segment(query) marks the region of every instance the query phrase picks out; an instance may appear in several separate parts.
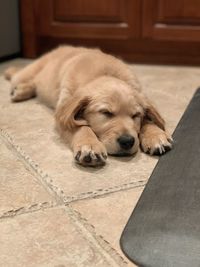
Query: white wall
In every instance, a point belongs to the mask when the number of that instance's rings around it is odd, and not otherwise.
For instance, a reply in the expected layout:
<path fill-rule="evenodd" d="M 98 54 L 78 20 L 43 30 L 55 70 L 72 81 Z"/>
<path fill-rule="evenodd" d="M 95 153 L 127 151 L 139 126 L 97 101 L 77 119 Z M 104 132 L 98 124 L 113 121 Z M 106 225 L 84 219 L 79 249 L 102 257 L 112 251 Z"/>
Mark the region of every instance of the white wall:
<path fill-rule="evenodd" d="M 20 39 L 19 26 L 18 5 L 18 0 L 0 0 L 0 57 L 7 56 L 17 53 L 20 51 Z"/>

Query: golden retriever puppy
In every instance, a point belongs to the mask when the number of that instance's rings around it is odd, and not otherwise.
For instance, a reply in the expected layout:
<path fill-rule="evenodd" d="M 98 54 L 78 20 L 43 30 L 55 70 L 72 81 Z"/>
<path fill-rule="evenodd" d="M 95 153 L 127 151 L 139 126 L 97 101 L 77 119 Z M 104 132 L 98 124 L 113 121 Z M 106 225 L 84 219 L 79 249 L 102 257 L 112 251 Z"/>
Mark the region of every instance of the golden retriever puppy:
<path fill-rule="evenodd" d="M 62 46 L 46 54 L 23 69 L 19 70 L 12 68 L 8 69 L 5 73 L 5 77 L 11 82 L 11 100 L 15 102 L 26 100 L 32 97 L 36 96 L 49 106 L 55 109 L 55 116 L 57 127 L 61 135 L 69 144 L 73 151 L 76 162 L 85 166 L 95 166 L 102 165 L 106 162 L 107 154 L 118 156 L 129 156 L 135 154 L 140 146 L 144 152 L 151 154 L 162 154 L 171 149 L 172 145 L 172 140 L 165 130 L 165 126 L 164 121 L 158 112 L 140 90 L 140 85 L 135 75 L 130 71 L 129 66 L 122 61 L 97 49 L 78 48 L 69 46 Z"/>

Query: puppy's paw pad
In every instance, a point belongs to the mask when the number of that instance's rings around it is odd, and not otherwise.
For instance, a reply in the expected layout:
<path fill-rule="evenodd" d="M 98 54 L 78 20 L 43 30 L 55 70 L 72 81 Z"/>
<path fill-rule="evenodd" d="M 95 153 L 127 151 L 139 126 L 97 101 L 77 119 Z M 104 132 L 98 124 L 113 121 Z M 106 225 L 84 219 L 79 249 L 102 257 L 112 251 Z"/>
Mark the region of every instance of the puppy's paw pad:
<path fill-rule="evenodd" d="M 168 134 L 163 131 L 163 132 L 158 135 L 152 136 L 148 138 L 148 137 L 143 138 L 143 139 L 141 142 L 141 147 L 144 152 L 151 155 L 155 155 L 159 156 L 164 154 L 172 149 L 172 147 L 173 139 Z"/>
<path fill-rule="evenodd" d="M 169 145 L 159 145 L 159 147 L 155 149 L 152 153 L 154 155 L 158 156 L 162 155 L 166 153 L 172 149 L 172 145 L 171 144 Z"/>
<path fill-rule="evenodd" d="M 84 166 L 101 166 L 105 164 L 106 163 L 107 155 L 107 154 L 104 148 L 102 149 L 99 148 L 95 150 L 92 146 L 84 145 L 86 146 L 82 146 L 75 154 L 75 158 L 76 162 Z"/>

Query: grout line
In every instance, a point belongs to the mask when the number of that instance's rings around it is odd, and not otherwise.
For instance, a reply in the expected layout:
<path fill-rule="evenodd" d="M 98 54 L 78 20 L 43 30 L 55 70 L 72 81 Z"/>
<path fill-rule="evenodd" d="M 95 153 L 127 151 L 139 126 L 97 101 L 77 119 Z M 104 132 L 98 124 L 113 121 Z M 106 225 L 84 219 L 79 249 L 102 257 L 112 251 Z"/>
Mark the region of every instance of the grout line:
<path fill-rule="evenodd" d="M 1 136 L 5 141 L 13 150 L 13 151 L 17 153 L 17 154 L 23 162 L 28 169 L 33 172 L 33 173 L 42 184 L 47 191 L 54 197 L 56 197 L 56 201 L 60 202 L 60 199 L 62 199 L 62 201 L 65 196 L 64 193 L 60 188 L 55 185 L 54 185 L 52 180 L 47 173 L 46 173 L 41 169 L 40 168 L 37 163 L 30 158 L 22 149 L 20 146 L 16 145 L 14 140 L 13 139 L 7 132 L 2 129 L 0 129 L 0 132 Z"/>
<path fill-rule="evenodd" d="M 66 205 L 66 211 L 83 236 L 86 236 L 87 240 L 94 246 L 95 246 L 98 251 L 101 252 L 102 256 L 106 259 L 110 266 L 117 267 L 124 267 L 128 264 L 126 260 L 113 248 L 111 244 L 100 235 L 97 234 L 94 226 L 87 221 L 87 219 L 83 218 L 81 214 L 69 205 Z"/>
<path fill-rule="evenodd" d="M 116 186 L 103 189 L 98 189 L 94 191 L 89 192 L 85 192 L 80 194 L 76 196 L 69 197 L 65 197 L 65 203 L 68 204 L 76 202 L 76 201 L 85 200 L 96 198 L 102 198 L 110 194 L 128 190 L 132 190 L 131 189 L 145 186 L 147 182 L 147 180 L 139 180 L 141 181 L 136 181 L 120 185 L 121 186 Z"/>
<path fill-rule="evenodd" d="M 1 214 L 0 215 L 0 222 L 5 219 L 10 218 L 12 218 L 18 215 L 26 214 L 28 213 L 32 213 L 41 210 L 43 210 L 51 208 L 58 206 L 55 202 L 41 202 L 43 203 L 38 203 L 30 205 L 31 206 L 22 207 L 15 209 L 10 210 L 5 212 Z"/>

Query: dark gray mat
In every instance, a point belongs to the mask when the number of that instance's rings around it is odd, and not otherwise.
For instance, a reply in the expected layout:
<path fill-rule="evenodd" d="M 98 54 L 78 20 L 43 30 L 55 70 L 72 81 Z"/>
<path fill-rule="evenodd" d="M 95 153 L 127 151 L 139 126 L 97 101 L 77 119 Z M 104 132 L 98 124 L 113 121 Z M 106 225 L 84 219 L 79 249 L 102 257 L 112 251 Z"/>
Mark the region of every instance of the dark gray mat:
<path fill-rule="evenodd" d="M 160 159 L 150 178 L 144 191 L 121 236 L 121 248 L 128 258 L 140 266 L 149 267 L 200 267 L 200 87 L 196 92 L 188 107 L 178 125 L 173 135 L 174 141 L 174 149 L 162 157 Z"/>

